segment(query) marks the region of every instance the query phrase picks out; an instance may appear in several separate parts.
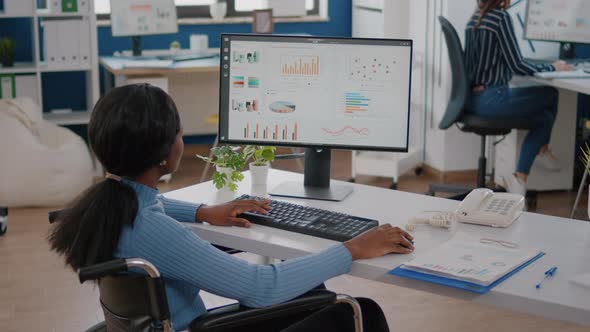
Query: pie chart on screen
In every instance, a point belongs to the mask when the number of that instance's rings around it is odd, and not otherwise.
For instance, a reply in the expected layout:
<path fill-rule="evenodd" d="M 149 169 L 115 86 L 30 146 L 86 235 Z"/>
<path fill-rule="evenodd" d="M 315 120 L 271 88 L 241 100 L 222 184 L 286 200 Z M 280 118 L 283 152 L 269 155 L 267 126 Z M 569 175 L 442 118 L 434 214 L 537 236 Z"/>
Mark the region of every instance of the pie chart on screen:
<path fill-rule="evenodd" d="M 270 104 L 269 108 L 272 112 L 279 113 L 291 113 L 295 111 L 296 107 L 294 103 L 286 101 L 277 101 Z"/>

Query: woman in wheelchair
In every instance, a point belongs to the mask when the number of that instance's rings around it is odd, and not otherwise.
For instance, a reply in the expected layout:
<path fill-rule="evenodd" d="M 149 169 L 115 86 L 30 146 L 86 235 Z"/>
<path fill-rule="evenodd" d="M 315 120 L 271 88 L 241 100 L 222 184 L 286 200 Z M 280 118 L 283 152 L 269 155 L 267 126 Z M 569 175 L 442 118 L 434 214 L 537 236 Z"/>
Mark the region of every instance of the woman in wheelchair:
<path fill-rule="evenodd" d="M 106 171 L 106 179 L 94 185 L 74 201 L 68 210 L 62 214 L 49 236 L 52 249 L 64 256 L 67 264 L 74 270 L 116 258 L 141 257 L 153 263 L 161 273 L 165 282 L 172 323 L 177 330 L 186 329 L 191 321 L 207 311 L 199 293 L 200 289 L 228 298 L 232 298 L 249 307 L 263 307 L 283 302 L 303 294 L 333 277 L 350 272 L 352 260 L 372 258 L 391 253 L 408 253 L 413 251 L 412 236 L 397 227 L 383 225 L 344 243 L 335 245 L 321 252 L 271 265 L 252 264 L 219 250 L 178 222 L 207 222 L 214 225 L 250 227 L 250 222 L 238 217 L 240 213 L 253 210 L 265 214 L 270 208 L 267 201 L 240 201 L 211 206 L 202 205 L 173 200 L 161 196 L 156 188 L 161 176 L 176 171 L 183 153 L 182 128 L 176 107 L 172 99 L 161 89 L 144 84 L 120 87 L 110 90 L 96 103 L 88 128 L 88 135 L 90 146 Z M 298 320 L 272 322 L 258 330 L 277 330 L 300 331 L 306 330 L 345 331 L 353 329 L 353 321 L 347 305 L 337 304 Z M 368 299 L 360 299 L 365 331 L 389 331 L 384 315 L 376 303 Z"/>

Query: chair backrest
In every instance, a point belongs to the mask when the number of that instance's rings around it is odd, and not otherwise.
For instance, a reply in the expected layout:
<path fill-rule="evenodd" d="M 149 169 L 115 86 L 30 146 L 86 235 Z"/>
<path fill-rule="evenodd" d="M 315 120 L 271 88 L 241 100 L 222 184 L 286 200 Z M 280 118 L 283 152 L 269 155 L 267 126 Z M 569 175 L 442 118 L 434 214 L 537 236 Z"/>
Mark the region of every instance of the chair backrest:
<path fill-rule="evenodd" d="M 117 259 L 82 268 L 77 272 L 81 283 L 90 280 L 98 280 L 101 305 L 103 309 L 107 331 L 112 332 L 171 332 L 170 316 L 164 283 L 158 270 L 150 263 L 142 259 L 134 258 L 130 259 Z M 132 268 L 139 268 L 146 274 L 124 274 Z"/>
<path fill-rule="evenodd" d="M 455 123 L 460 120 L 464 110 L 465 103 L 469 93 L 468 78 L 463 56 L 463 51 L 459 37 L 456 31 L 450 22 L 442 16 L 439 16 L 439 20 L 446 42 L 451 66 L 452 78 L 452 83 L 451 96 L 444 115 L 439 124 L 439 129 L 447 129 Z"/>
<path fill-rule="evenodd" d="M 153 332 L 161 330 L 157 312 L 157 302 L 160 301 L 154 293 L 153 279 L 147 276 L 129 275 L 121 275 L 119 276 L 107 276 L 99 279 L 100 302 L 104 313 L 106 325 L 109 332 L 125 332 L 129 331 L 138 332 Z"/>

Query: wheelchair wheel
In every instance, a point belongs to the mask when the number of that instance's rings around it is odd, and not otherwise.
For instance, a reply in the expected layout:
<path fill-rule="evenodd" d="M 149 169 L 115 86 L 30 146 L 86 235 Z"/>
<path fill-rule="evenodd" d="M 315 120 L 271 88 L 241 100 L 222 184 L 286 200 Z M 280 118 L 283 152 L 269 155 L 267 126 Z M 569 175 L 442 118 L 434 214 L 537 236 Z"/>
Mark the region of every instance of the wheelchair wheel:
<path fill-rule="evenodd" d="M 0 207 L 0 236 L 5 234 L 7 230 L 8 222 L 8 208 L 4 207 Z"/>

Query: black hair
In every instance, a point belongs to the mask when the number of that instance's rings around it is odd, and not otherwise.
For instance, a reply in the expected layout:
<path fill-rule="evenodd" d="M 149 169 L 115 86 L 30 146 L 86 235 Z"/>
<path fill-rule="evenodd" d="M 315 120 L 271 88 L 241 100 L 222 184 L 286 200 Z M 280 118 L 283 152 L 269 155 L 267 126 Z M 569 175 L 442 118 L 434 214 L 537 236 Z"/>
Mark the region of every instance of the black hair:
<path fill-rule="evenodd" d="M 180 129 L 180 121 L 176 106 L 168 94 L 159 88 L 146 84 L 117 87 L 107 92 L 95 105 L 88 127 L 88 136 L 90 147 L 107 172 L 123 177 L 136 177 L 157 165 L 167 157 Z M 138 208 L 137 196 L 131 187 L 119 181 L 107 179 L 94 185 L 78 197 L 60 215 L 48 238 L 52 249 L 65 257 L 66 263 L 75 270 L 80 268 L 112 259 L 117 246 L 123 225 L 133 224 Z"/>

